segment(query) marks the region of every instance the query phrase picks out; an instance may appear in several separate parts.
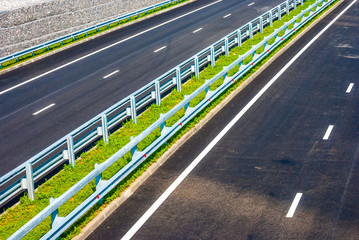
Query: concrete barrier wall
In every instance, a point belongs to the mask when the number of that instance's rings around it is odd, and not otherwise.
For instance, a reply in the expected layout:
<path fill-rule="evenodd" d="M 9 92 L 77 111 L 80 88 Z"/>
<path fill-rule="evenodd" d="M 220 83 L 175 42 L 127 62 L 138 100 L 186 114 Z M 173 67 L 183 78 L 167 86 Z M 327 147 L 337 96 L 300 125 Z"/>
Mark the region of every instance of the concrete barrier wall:
<path fill-rule="evenodd" d="M 0 8 L 0 58 L 10 54 L 45 42 L 59 37 L 116 17 L 163 1 L 164 0 L 70 0 L 8 0 Z"/>

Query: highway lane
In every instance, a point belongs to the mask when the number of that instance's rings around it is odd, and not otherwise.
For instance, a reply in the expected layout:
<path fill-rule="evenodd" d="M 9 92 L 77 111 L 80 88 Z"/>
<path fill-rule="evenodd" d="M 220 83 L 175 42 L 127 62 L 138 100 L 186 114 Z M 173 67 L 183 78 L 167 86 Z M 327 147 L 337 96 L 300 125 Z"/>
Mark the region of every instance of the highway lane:
<path fill-rule="evenodd" d="M 135 234 L 133 239 L 356 239 L 358 234 L 359 214 L 358 208 L 359 190 L 357 183 L 359 178 L 359 93 L 357 89 L 359 72 L 359 41 L 359 4 L 356 3 L 295 61 L 212 149 Z M 217 115 L 186 143 L 124 203 L 91 234 L 87 239 L 121 239 L 172 183 L 233 118 L 286 63 L 327 24 L 352 1 L 345 1 L 335 11 L 312 29 L 275 61 L 225 107 Z M 297 193 L 303 193 L 292 216 L 286 217 Z M 334 125 L 331 132 L 327 131 L 330 125 Z"/>
<path fill-rule="evenodd" d="M 266 1 L 257 1 L 254 5 L 248 6 L 252 1 L 225 0 L 218 2 L 211 0 L 204 0 L 194 2 L 179 8 L 138 23 L 82 44 L 0 76 L 0 91 L 4 91 L 15 85 L 25 81 L 115 43 L 152 28 L 162 23 L 203 7 L 209 6 L 187 16 L 152 30 L 132 39 L 100 52 L 13 90 L 0 95 L 0 131 L 2 136 L 0 143 L 1 165 L 0 176 L 9 171 L 91 118 L 165 72 L 235 29 L 280 3 L 280 0 Z M 52 104 L 52 107 L 34 116 L 33 114 Z M 119 71 L 108 78 L 102 78 L 115 71 Z M 154 52 L 163 46 L 167 46 L 162 51 Z M 198 32 L 192 33 L 199 28 L 203 29 Z"/>

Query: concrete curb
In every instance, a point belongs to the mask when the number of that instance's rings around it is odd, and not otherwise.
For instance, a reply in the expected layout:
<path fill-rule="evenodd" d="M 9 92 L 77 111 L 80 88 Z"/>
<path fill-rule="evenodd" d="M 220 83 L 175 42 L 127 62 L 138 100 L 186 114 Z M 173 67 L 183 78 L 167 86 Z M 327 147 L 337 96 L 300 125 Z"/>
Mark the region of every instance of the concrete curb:
<path fill-rule="evenodd" d="M 81 240 L 85 239 L 109 216 L 126 200 L 134 193 L 136 189 L 140 186 L 164 163 L 178 150 L 181 145 L 185 143 L 188 139 L 196 133 L 220 111 L 225 106 L 250 83 L 266 68 L 275 60 L 279 57 L 290 47 L 307 32 L 342 3 L 345 0 L 340 0 L 339 2 L 313 22 L 305 29 L 293 39 L 283 48 L 281 49 L 247 79 L 231 93 L 219 104 L 207 114 L 205 118 L 204 118 L 190 130 L 186 133 L 174 144 L 170 148 L 167 152 L 166 152 L 154 163 L 137 179 L 124 191 L 120 197 L 114 200 L 104 209 L 90 222 L 81 231 L 81 233 L 73 238 L 75 240 Z"/>
<path fill-rule="evenodd" d="M 163 10 L 130 22 L 123 25 L 120 25 L 95 35 L 75 42 L 68 45 L 60 48 L 41 55 L 30 59 L 18 64 L 0 71 L 0 76 L 3 74 L 19 68 L 47 57 L 57 53 L 68 49 L 88 41 L 92 40 L 96 38 L 110 33 L 139 22 L 146 20 L 150 18 L 161 14 L 169 11 L 196 1 L 198 0 L 190 0 L 188 1 Z"/>

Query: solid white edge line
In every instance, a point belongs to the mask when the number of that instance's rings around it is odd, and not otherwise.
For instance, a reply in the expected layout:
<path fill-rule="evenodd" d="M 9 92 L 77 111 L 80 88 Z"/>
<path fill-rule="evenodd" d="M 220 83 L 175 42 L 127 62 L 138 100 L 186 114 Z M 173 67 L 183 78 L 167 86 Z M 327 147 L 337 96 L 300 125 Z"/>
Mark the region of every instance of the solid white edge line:
<path fill-rule="evenodd" d="M 298 205 L 301 198 L 303 194 L 304 193 L 297 193 L 288 212 L 286 216 L 288 218 L 292 218 Z"/>
<path fill-rule="evenodd" d="M 355 0 L 346 8 L 323 29 L 309 42 L 278 72 L 251 100 L 231 121 L 210 143 L 194 160 L 166 190 L 155 202 L 144 214 L 129 230 L 121 239 L 126 240 L 131 239 L 142 226 L 150 217 L 162 204 L 168 197 L 179 185 L 207 154 L 221 139 L 234 125 L 246 112 L 266 91 L 303 53 L 307 49 L 328 29 L 331 25 L 353 5 L 357 0 Z"/>
<path fill-rule="evenodd" d="M 350 93 L 354 85 L 354 83 L 350 83 L 346 91 L 346 93 Z"/>
<path fill-rule="evenodd" d="M 19 87 L 26 84 L 38 79 L 44 76 L 54 72 L 70 65 L 77 62 L 89 57 L 93 55 L 108 49 L 112 47 L 122 43 L 136 37 L 155 29 L 172 22 L 184 17 L 201 10 L 205 8 L 209 7 L 222 1 L 223 0 L 218 0 L 214 2 L 187 13 L 170 20 L 148 29 L 117 42 L 103 48 L 91 53 L 65 64 L 54 69 L 44 73 L 36 77 L 32 78 L 14 86 L 0 92 L 0 96 L 1 95 Z"/>
<path fill-rule="evenodd" d="M 226 18 L 232 15 L 233 14 L 228 14 L 224 16 L 222 17 L 225 18 Z"/>
<path fill-rule="evenodd" d="M 329 125 L 325 134 L 323 138 L 323 140 L 328 140 L 331 133 L 334 127 L 334 125 Z"/>
<path fill-rule="evenodd" d="M 196 33 L 202 30 L 204 28 L 200 28 L 194 31 L 192 32 L 195 33 Z"/>
<path fill-rule="evenodd" d="M 54 103 L 52 104 L 51 104 L 43 108 L 32 114 L 33 115 L 35 116 L 44 111 L 54 106 L 56 104 Z"/>
<path fill-rule="evenodd" d="M 166 48 L 168 46 L 164 46 L 154 51 L 156 53 Z"/>
<path fill-rule="evenodd" d="M 105 79 L 119 72 L 121 70 L 117 70 L 103 77 Z"/>
<path fill-rule="evenodd" d="M 248 4 L 248 6 L 251 6 L 255 4 L 255 2 L 251 2 L 253 3 Z"/>

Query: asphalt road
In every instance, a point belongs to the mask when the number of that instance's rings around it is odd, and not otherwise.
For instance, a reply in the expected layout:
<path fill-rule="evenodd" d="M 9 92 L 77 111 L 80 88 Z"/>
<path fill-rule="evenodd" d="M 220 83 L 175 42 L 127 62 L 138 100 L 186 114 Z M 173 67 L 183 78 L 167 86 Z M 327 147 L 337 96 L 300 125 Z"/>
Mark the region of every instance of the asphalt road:
<path fill-rule="evenodd" d="M 139 229 L 132 239 L 358 239 L 359 213 L 358 207 L 359 193 L 359 60 L 359 3 L 357 2 L 343 15 L 300 56 L 253 105 L 199 163 Z M 310 41 L 339 13 L 353 1 L 345 1 L 341 5 L 306 34 L 268 67 L 247 87 L 219 112 L 215 117 L 190 139 L 125 202 L 90 235 L 87 239 L 121 239 L 187 167 L 258 92 L 269 81 Z M 298 192 L 302 194 L 292 217 L 286 217 Z M 328 132 L 329 125 L 333 125 L 332 131 Z"/>
<path fill-rule="evenodd" d="M 1 161 L 0 176 L 8 172 L 71 131 L 93 117 L 191 56 L 249 21 L 279 4 L 283 0 L 260 0 L 250 5 L 254 1 L 232 0 L 223 0 L 219 2 L 214 0 L 199 0 L 178 8 L 113 32 L 30 64 L 13 71 L 0 75 L 0 151 Z M 195 12 L 159 27 L 155 27 L 191 11 Z M 3 92 L 10 88 L 34 78 L 36 79 L 10 91 Z M 52 106 L 34 117 L 34 113 L 50 105 Z M 76 60 L 96 51 L 100 51 L 77 62 Z M 116 71 L 120 71 L 105 80 L 103 77 Z M 120 43 L 108 49 L 100 50 L 110 45 Z M 154 52 L 163 46 L 167 46 L 162 51 Z M 126 41 L 124 40 L 137 34 L 141 34 Z M 149 28 L 155 28 L 145 33 Z M 66 65 L 72 61 L 76 61 L 72 64 Z"/>

